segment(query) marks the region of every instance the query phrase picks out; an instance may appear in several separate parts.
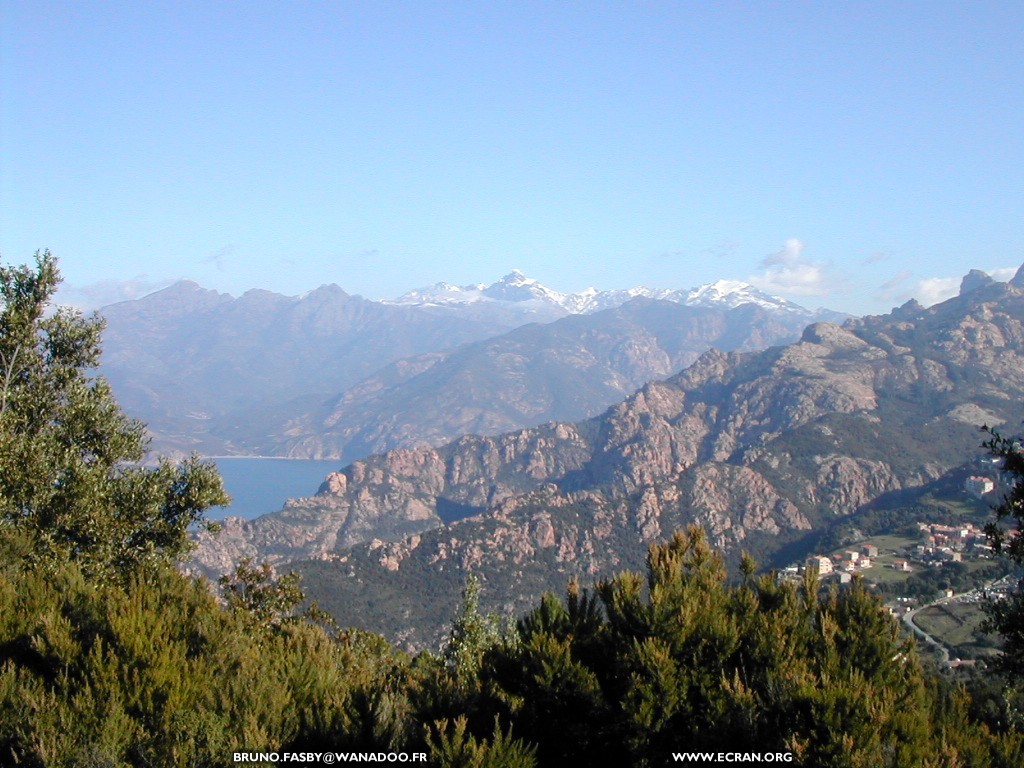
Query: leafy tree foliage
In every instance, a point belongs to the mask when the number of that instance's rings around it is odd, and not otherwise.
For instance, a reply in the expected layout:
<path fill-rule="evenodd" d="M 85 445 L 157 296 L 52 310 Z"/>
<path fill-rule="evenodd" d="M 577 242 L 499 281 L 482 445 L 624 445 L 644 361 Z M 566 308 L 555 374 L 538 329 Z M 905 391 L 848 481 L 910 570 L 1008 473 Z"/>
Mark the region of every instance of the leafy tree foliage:
<path fill-rule="evenodd" d="M 480 609 L 480 581 L 475 575 L 469 574 L 463 593 L 463 600 L 458 614 L 453 621 L 448 641 L 443 652 L 443 658 L 449 670 L 457 677 L 467 678 L 476 675 L 480 668 L 485 651 L 500 641 L 502 636 L 499 616 L 493 615 L 484 615 Z"/>
<path fill-rule="evenodd" d="M 672 751 L 790 751 L 801 765 L 844 766 L 1011 765 L 1021 757 L 1019 741 L 995 748 L 990 734 L 968 723 L 964 702 L 953 695 L 938 697 L 931 690 L 912 643 L 871 594 L 858 585 L 820 597 L 813 574 L 800 585 L 779 582 L 772 576 L 754 577 L 748 562 L 744 583 L 730 587 L 720 555 L 709 548 L 701 529 L 693 528 L 650 550 L 647 579 L 630 572 L 598 583 L 594 595 L 572 585 L 564 602 L 550 595 L 519 623 L 519 644 L 499 647 L 490 653 L 482 673 L 496 682 L 508 724 L 537 744 L 539 764 L 614 764 L 639 766 L 667 764 Z M 1014 756 L 1007 763 L 997 754 L 1000 748 Z"/>
<path fill-rule="evenodd" d="M 415 663 L 416 685 L 410 692 L 411 702 L 418 720 L 429 725 L 426 733 L 431 749 L 440 750 L 438 759 L 447 765 L 471 765 L 486 758 L 483 764 L 490 765 L 502 755 L 519 755 L 497 725 L 490 742 L 482 735 L 478 742 L 473 733 L 486 734 L 489 726 L 496 723 L 497 710 L 487 682 L 480 675 L 486 653 L 499 644 L 513 639 L 503 630 L 500 618 L 493 614 L 484 614 L 480 608 L 481 583 L 473 573 L 467 577 L 462 594 L 462 603 L 452 621 L 450 632 L 440 654 L 421 653 Z"/>
<path fill-rule="evenodd" d="M 228 766 L 234 751 L 258 749 L 279 750 L 299 746 L 341 749 L 390 749 L 410 741 L 415 729 L 403 707 L 407 660 L 381 641 L 367 642 L 357 636 L 331 638 L 316 624 L 290 621 L 266 632 L 254 632 L 244 614 L 221 607 L 207 586 L 169 568 L 129 577 L 126 589 L 117 584 L 96 584 L 73 562 L 45 572 L 22 560 L 0 571 L 0 764 L 39 766 L 105 765 L 172 766 Z"/>
<path fill-rule="evenodd" d="M 102 321 L 64 308 L 48 311 L 60 279 L 55 258 L 48 252 L 37 254 L 34 266 L 0 267 L 0 519 L 6 527 L 29 534 L 31 556 L 49 567 L 74 559 L 93 578 L 112 578 L 142 563 L 174 563 L 191 548 L 187 529 L 201 519 L 206 508 L 227 502 L 217 471 L 193 458 L 176 467 L 165 461 L 156 470 L 139 467 L 145 449 L 144 426 L 122 414 L 106 382 L 90 373 L 99 361 Z"/>
<path fill-rule="evenodd" d="M 511 733 L 502 733 L 499 723 L 495 720 L 493 736 L 490 741 L 476 739 L 467 729 L 467 718 L 459 717 L 452 724 L 445 720 L 427 731 L 427 743 L 437 764 L 445 768 L 533 768 L 536 764 L 534 757 L 535 748 L 511 737 Z"/>
<path fill-rule="evenodd" d="M 219 585 L 229 608 L 237 612 L 255 626 L 266 627 L 279 625 L 282 621 L 292 616 L 294 611 L 304 599 L 298 574 L 292 572 L 273 578 L 273 570 L 269 563 L 264 563 L 260 566 L 254 566 L 251 558 L 242 558 L 233 574 L 219 578 Z"/>
<path fill-rule="evenodd" d="M 997 521 L 1011 520 L 1016 528 L 1008 530 L 997 523 L 990 523 L 986 528 L 989 539 L 997 551 L 1004 553 L 1018 564 L 1024 564 L 1024 538 L 1020 534 L 1024 529 L 1024 449 L 1021 438 L 1007 437 L 988 427 L 982 427 L 992 437 L 982 444 L 995 457 L 1001 460 L 1005 481 L 1011 486 L 996 509 Z"/>

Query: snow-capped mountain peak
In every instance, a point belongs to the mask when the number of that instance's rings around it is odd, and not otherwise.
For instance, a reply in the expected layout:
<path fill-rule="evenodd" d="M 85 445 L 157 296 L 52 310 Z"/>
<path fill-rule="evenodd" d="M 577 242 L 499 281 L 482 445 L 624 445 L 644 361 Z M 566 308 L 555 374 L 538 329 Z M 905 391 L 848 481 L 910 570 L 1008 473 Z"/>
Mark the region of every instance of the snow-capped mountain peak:
<path fill-rule="evenodd" d="M 421 306 L 432 305 L 465 304 L 481 300 L 481 294 L 486 286 L 482 284 L 460 286 L 445 282 L 438 282 L 431 286 L 410 291 L 395 299 L 382 302 L 389 304 Z"/>
<path fill-rule="evenodd" d="M 518 270 L 513 271 L 482 291 L 483 295 L 493 299 L 505 301 L 522 301 L 541 300 L 559 305 L 563 304 L 566 298 L 565 294 L 554 291 L 542 285 L 539 281 L 528 277 L 522 272 Z"/>
<path fill-rule="evenodd" d="M 811 314 L 806 308 L 782 298 L 767 293 L 745 282 L 721 279 L 712 283 L 702 285 L 687 291 L 681 303 L 692 306 L 722 306 L 735 307 L 745 304 L 754 304 L 767 309 L 782 310 L 798 313 Z"/>
<path fill-rule="evenodd" d="M 766 309 L 810 316 L 814 314 L 802 306 L 765 292 L 745 282 L 723 279 L 687 290 L 652 289 L 641 287 L 603 291 L 591 287 L 576 293 L 567 294 L 552 290 L 519 270 L 514 270 L 490 285 L 479 284 L 460 286 L 442 282 L 430 287 L 412 291 L 385 303 L 420 306 L 450 306 L 495 302 L 510 308 L 521 307 L 524 311 L 540 307 L 568 314 L 586 314 L 615 307 L 637 297 L 670 301 L 691 306 L 722 307 L 733 308 L 745 304 L 753 304 Z"/>
<path fill-rule="evenodd" d="M 538 300 L 561 307 L 568 296 L 548 288 L 535 279 L 527 277 L 521 270 L 514 270 L 490 285 L 478 284 L 460 286 L 444 282 L 439 282 L 432 286 L 411 291 L 385 303 L 405 305 L 457 305 L 491 301 L 518 303 Z"/>

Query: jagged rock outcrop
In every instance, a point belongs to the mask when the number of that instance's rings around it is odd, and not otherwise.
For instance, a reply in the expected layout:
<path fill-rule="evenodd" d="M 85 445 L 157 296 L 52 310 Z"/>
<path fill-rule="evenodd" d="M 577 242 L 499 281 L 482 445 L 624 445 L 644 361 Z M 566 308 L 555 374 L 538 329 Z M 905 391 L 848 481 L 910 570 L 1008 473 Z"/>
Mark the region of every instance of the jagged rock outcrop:
<path fill-rule="evenodd" d="M 961 282 L 959 290 L 959 295 L 964 295 L 974 290 L 991 285 L 995 282 L 993 278 L 986 273 L 980 270 L 972 269 L 968 274 L 964 276 Z"/>
<path fill-rule="evenodd" d="M 230 519 L 230 536 L 202 536 L 196 562 L 209 572 L 220 570 L 234 548 L 243 557 L 258 549 L 260 556 L 273 562 L 324 555 L 375 538 L 392 539 L 421 532 L 490 507 L 511 496 L 539 487 L 542 483 L 580 469 L 589 453 L 588 441 L 574 425 L 556 424 L 492 438 L 467 436 L 442 448 L 400 449 L 359 461 L 329 475 L 314 498 L 290 500 L 281 512 L 248 521 Z"/>

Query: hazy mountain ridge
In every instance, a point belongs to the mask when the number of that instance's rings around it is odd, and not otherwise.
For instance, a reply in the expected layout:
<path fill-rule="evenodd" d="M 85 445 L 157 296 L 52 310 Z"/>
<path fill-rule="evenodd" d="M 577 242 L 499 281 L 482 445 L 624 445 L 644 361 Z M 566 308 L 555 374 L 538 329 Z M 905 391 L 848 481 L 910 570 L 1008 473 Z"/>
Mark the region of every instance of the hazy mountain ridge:
<path fill-rule="evenodd" d="M 257 416 L 264 426 L 278 423 L 317 404 L 388 364 L 402 358 L 493 336 L 521 324 L 520 316 L 496 311 L 485 318 L 453 317 L 411 307 L 390 306 L 349 295 L 336 285 L 326 285 L 297 298 L 254 289 L 236 299 L 183 281 L 147 297 L 104 307 L 101 312 L 108 324 L 101 372 L 109 379 L 126 410 L 144 419 L 155 435 L 157 447 L 213 453 L 246 453 L 233 443 L 234 432 Z"/>
<path fill-rule="evenodd" d="M 463 434 L 493 435 L 548 421 L 580 419 L 595 415 L 651 380 L 667 376 L 691 363 L 711 345 L 726 350 L 753 350 L 797 339 L 804 325 L 803 318 L 750 305 L 733 308 L 688 306 L 638 297 L 616 308 L 588 314 L 569 316 L 549 324 L 531 324 L 490 339 L 461 346 L 454 350 L 408 358 L 386 367 L 320 409 L 290 422 L 279 451 L 293 455 L 358 457 L 422 443 L 440 445 Z"/>
<path fill-rule="evenodd" d="M 977 455 L 980 422 L 1019 424 L 1024 413 L 1024 299 L 1020 272 L 1012 283 L 984 285 L 927 310 L 911 302 L 889 315 L 852 321 L 844 328 L 824 322 L 810 326 L 798 343 L 754 353 L 707 352 L 691 367 L 664 382 L 653 382 L 602 415 L 576 424 L 553 424 L 490 438 L 466 437 L 437 449 L 399 450 L 357 462 L 330 476 L 317 497 L 290 502 L 284 511 L 249 522 L 230 521 L 225 539 L 203 542 L 198 562 L 215 571 L 243 554 L 281 562 L 304 556 L 325 559 L 320 565 L 303 566 L 317 580 L 312 593 L 357 596 L 390 589 L 440 590 L 453 571 L 478 570 L 499 587 L 498 603 L 513 604 L 538 585 L 563 583 L 566 575 L 585 575 L 640 565 L 646 544 L 691 521 L 704 524 L 716 546 L 732 549 L 758 541 L 782 544 L 854 511 L 885 494 L 920 487 Z M 374 540 L 349 549 L 360 536 Z"/>
<path fill-rule="evenodd" d="M 638 333 L 633 351 L 628 338 L 621 339 L 621 358 L 649 356 L 648 362 L 604 360 L 585 365 L 605 366 L 591 381 L 572 368 L 568 346 L 578 345 L 584 358 L 590 356 L 588 341 L 563 338 L 545 347 L 546 332 L 534 332 L 535 349 L 519 341 L 518 352 L 535 372 L 520 383 L 513 365 L 503 381 L 501 367 L 487 371 L 453 370 L 455 359 L 470 362 L 473 353 L 452 357 L 460 345 L 492 338 L 529 323 L 572 319 L 559 294 L 518 273 L 479 290 L 486 300 L 440 305 L 429 302 L 381 303 L 349 295 L 336 285 L 325 285 L 296 298 L 253 289 L 237 299 L 184 281 L 144 298 L 105 307 L 102 312 L 108 323 L 102 370 L 128 411 L 145 420 L 154 436 L 153 451 L 238 455 L 334 456 L 346 461 L 377 451 L 426 441 L 438 445 L 466 431 L 493 433 L 536 424 L 547 419 L 577 419 L 597 412 L 652 377 L 665 375 L 691 360 L 671 347 L 659 352 L 643 322 L 623 334 Z M 807 320 L 808 311 L 777 299 L 769 317 L 752 316 L 746 341 L 728 342 L 709 329 L 707 339 L 695 339 L 690 348 L 700 351 L 716 342 L 729 348 L 788 341 Z M 433 409 L 420 408 L 408 419 L 411 402 L 446 397 L 442 370 L 474 391 L 459 415 L 450 407 L 444 423 L 416 423 L 416 417 L 430 416 Z M 700 301 L 720 310 L 748 294 L 707 287 Z M 592 324 L 582 320 L 571 326 L 584 336 Z M 616 300 L 629 298 L 628 292 L 606 292 Z M 425 369 L 441 361 L 448 363 L 430 374 Z M 405 382 L 402 392 L 383 392 Z M 581 397 L 561 395 L 573 389 Z"/>

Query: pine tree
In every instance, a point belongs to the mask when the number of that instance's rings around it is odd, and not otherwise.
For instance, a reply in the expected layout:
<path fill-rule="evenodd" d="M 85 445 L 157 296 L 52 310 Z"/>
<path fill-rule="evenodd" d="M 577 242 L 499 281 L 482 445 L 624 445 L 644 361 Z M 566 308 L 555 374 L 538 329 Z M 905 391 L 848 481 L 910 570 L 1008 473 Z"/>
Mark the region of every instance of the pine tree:
<path fill-rule="evenodd" d="M 756 577 L 752 560 L 746 563 L 741 584 L 729 585 L 721 555 L 711 549 L 701 528 L 692 528 L 649 550 L 647 577 L 627 572 L 596 584 L 598 604 L 575 584 L 563 602 L 550 594 L 518 624 L 520 643 L 491 651 L 484 668 L 506 706 L 502 722 L 536 745 L 539 765 L 578 764 L 666 765 L 674 751 L 791 752 L 799 765 L 846 766 L 1012 765 L 991 757 L 1000 749 L 1015 750 L 1015 742 L 996 743 L 985 731 L 966 722 L 965 708 L 954 700 L 944 712 L 932 705 L 925 675 L 912 643 L 875 597 L 859 584 L 820 596 L 818 580 L 811 574 L 802 584 L 780 583 L 772 574 Z"/>

